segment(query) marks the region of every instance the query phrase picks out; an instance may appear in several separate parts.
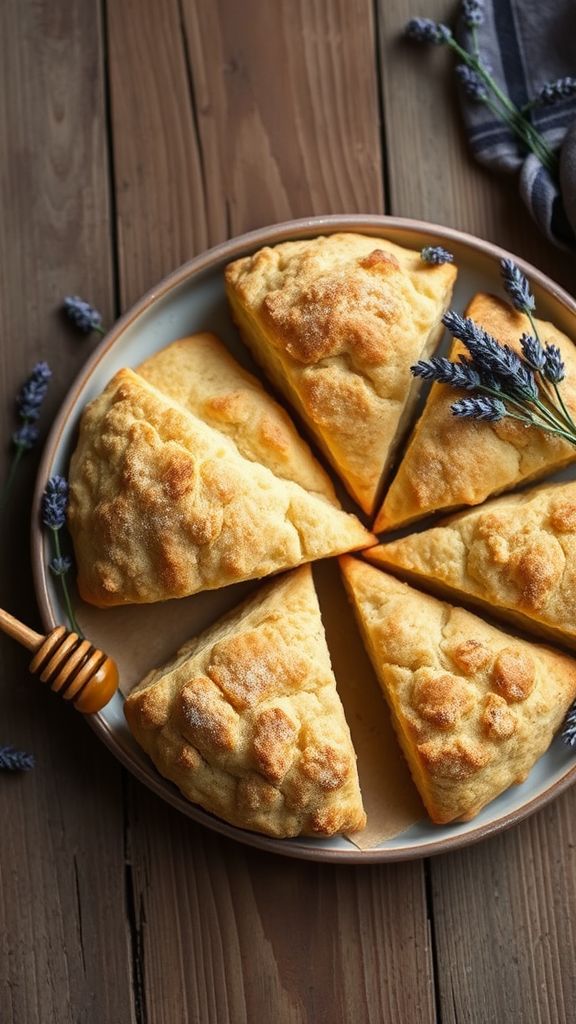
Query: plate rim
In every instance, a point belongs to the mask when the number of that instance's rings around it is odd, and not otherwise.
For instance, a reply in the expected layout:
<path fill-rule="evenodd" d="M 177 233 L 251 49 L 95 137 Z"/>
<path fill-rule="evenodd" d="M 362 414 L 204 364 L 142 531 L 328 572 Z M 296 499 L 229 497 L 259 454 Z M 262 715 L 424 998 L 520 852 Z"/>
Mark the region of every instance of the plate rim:
<path fill-rule="evenodd" d="M 47 436 L 37 474 L 32 503 L 33 511 L 37 508 L 66 424 L 74 412 L 79 393 L 105 355 L 116 345 L 129 325 L 161 298 L 185 282 L 225 259 L 230 260 L 250 247 L 257 248 L 313 233 L 348 231 L 402 230 L 435 236 L 438 241 L 457 242 L 483 255 L 495 258 L 511 257 L 532 282 L 550 294 L 576 318 L 576 301 L 568 292 L 528 261 L 489 241 L 460 230 L 417 219 L 377 214 L 332 214 L 295 219 L 264 226 L 229 239 L 198 254 L 169 273 L 150 289 L 121 316 L 91 353 L 72 383 Z M 410 843 L 404 846 L 366 850 L 302 847 L 284 840 L 241 829 L 213 816 L 199 807 L 185 800 L 171 783 L 152 766 L 149 772 L 125 750 L 104 718 L 99 714 L 84 717 L 100 740 L 129 771 L 157 795 L 186 816 L 220 834 L 249 846 L 297 859 L 357 865 L 416 860 L 469 846 L 508 829 L 548 804 L 576 781 L 576 763 L 545 790 L 495 821 L 486 823 L 461 835 L 456 834 L 421 846 Z M 43 625 L 48 630 L 56 626 L 43 569 L 44 536 L 38 517 L 31 514 L 31 558 L 34 589 Z"/>

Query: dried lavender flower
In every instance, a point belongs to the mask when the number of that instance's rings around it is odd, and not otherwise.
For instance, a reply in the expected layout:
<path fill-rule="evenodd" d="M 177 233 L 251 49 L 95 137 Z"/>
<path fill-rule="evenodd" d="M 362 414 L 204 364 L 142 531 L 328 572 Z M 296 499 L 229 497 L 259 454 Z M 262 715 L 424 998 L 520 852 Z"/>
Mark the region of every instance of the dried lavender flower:
<path fill-rule="evenodd" d="M 433 357 L 428 361 L 421 360 L 411 367 L 411 371 L 414 376 L 459 388 L 470 390 L 477 388 L 481 384 L 480 377 L 470 361 L 463 361 L 456 364 L 443 357 Z"/>
<path fill-rule="evenodd" d="M 455 67 L 455 73 L 465 93 L 468 97 L 476 102 L 484 102 L 488 96 L 488 92 L 485 86 L 476 72 L 474 71 L 465 64 L 460 64 Z"/>
<path fill-rule="evenodd" d="M 461 9 L 462 17 L 465 25 L 469 28 L 476 28 L 484 22 L 484 0 L 462 0 Z"/>
<path fill-rule="evenodd" d="M 573 704 L 566 717 L 562 731 L 562 738 L 566 744 L 572 747 L 576 746 L 576 704 Z"/>
<path fill-rule="evenodd" d="M 39 416 L 41 406 L 46 396 L 49 381 L 52 375 L 50 368 L 46 362 L 38 362 L 29 377 L 21 387 L 16 400 L 18 415 L 24 420 L 36 420 Z"/>
<path fill-rule="evenodd" d="M 41 516 L 43 524 L 51 530 L 59 530 L 65 523 L 68 500 L 69 487 L 66 479 L 56 474 L 48 480 L 42 499 L 41 508 Z"/>
<path fill-rule="evenodd" d="M 565 376 L 565 366 L 561 354 L 560 349 L 556 346 L 552 344 L 546 344 L 545 349 L 546 356 L 543 370 L 543 374 L 547 380 L 554 384 L 558 384 L 564 380 Z"/>
<path fill-rule="evenodd" d="M 85 333 L 90 333 L 95 330 L 103 333 L 101 314 L 87 302 L 78 296 L 67 296 L 64 300 L 64 309 L 66 314 L 75 326 Z"/>
<path fill-rule="evenodd" d="M 72 560 L 67 556 L 59 556 L 53 558 L 49 564 L 50 565 L 50 569 L 55 576 L 64 576 L 70 569 L 72 565 Z"/>
<path fill-rule="evenodd" d="M 67 480 L 58 474 L 48 479 L 41 502 L 41 521 L 51 532 L 54 553 L 49 565 L 51 572 L 59 578 L 67 614 L 71 629 L 82 638 L 83 634 L 76 620 L 69 593 L 66 576 L 72 565 L 72 559 L 62 553 L 59 532 L 65 524 L 69 494 L 69 486 Z"/>
<path fill-rule="evenodd" d="M 511 298 L 513 306 L 519 311 L 528 314 L 535 310 L 535 300 L 530 290 L 530 286 L 526 277 L 512 259 L 504 258 L 500 262 L 502 276 L 505 289 Z"/>
<path fill-rule="evenodd" d="M 421 17 L 417 17 L 409 20 L 405 28 L 405 34 L 407 38 L 413 41 L 421 43 L 428 43 L 440 45 L 448 41 L 452 35 L 451 30 L 444 24 L 435 22 L 431 19 Z"/>
<path fill-rule="evenodd" d="M 13 432 L 12 437 L 13 444 L 19 452 L 23 452 L 28 451 L 34 447 L 38 441 L 39 433 L 38 429 L 35 425 L 25 422 Z"/>
<path fill-rule="evenodd" d="M 10 746 L 0 747 L 0 769 L 12 771 L 29 771 L 34 767 L 35 763 L 34 756 L 25 752 L 17 750 Z"/>
<path fill-rule="evenodd" d="M 533 400 L 538 398 L 538 388 L 532 371 L 509 346 L 502 345 L 479 325 L 469 318 L 465 318 L 451 309 L 442 318 L 444 324 L 452 335 L 460 340 L 465 344 L 473 358 L 474 368 L 478 371 L 485 384 L 488 377 L 495 379 L 499 384 L 500 388 L 504 387 L 521 396 Z"/>
<path fill-rule="evenodd" d="M 422 260 L 426 263 L 433 265 L 440 265 L 454 262 L 454 255 L 441 246 L 425 246 L 421 251 L 420 255 Z"/>
<path fill-rule="evenodd" d="M 545 84 L 539 91 L 533 103 L 543 105 L 552 105 L 560 100 L 574 96 L 576 93 L 576 78 L 571 76 L 567 76 Z"/>
<path fill-rule="evenodd" d="M 544 369 L 546 362 L 546 353 L 540 342 L 536 337 L 524 333 L 521 337 L 520 342 L 524 358 L 533 370 L 540 372 Z"/>
<path fill-rule="evenodd" d="M 454 416 L 461 418 L 469 418 L 486 421 L 496 422 L 507 416 L 507 409 L 503 402 L 498 399 L 483 396 L 479 396 L 474 398 L 464 398 L 452 404 L 451 409 Z"/>

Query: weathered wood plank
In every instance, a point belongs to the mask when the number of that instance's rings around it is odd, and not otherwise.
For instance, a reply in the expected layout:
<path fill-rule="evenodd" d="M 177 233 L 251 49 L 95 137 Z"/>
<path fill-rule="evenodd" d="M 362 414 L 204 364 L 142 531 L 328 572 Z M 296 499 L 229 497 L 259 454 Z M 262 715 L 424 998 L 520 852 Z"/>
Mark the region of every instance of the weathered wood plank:
<path fill-rule="evenodd" d="M 574 818 L 576 811 L 576 793 L 571 792 L 520 827 L 494 840 L 430 863 L 441 1015 L 446 1022 L 508 1021 L 539 1022 L 569 1021 L 576 997 L 576 977 L 571 956 L 576 902 L 574 883 Z M 447 21 L 454 6 L 435 0 L 416 8 L 410 0 L 381 0 L 379 12 L 383 102 L 387 128 L 389 185 L 393 213 L 445 223 L 485 237 L 527 258 L 573 291 L 575 260 L 554 249 L 538 234 L 516 193 L 514 183 L 492 175 L 474 163 L 467 149 L 456 101 L 450 56 L 440 48 L 419 48 L 397 40 L 401 29 L 411 15 L 420 13 Z"/>
<path fill-rule="evenodd" d="M 383 204 L 372 8 L 368 0 L 310 3 L 183 0 L 183 37 L 176 2 L 139 4 L 136 19 L 132 0 L 117 0 L 110 6 L 111 66 L 122 297 L 131 299 L 167 269 L 208 242 L 286 217 L 334 211 L 381 211 Z M 432 962 L 421 864 L 358 870 L 326 868 L 265 856 L 224 841 L 183 819 L 131 781 L 129 831 L 137 925 L 142 934 L 143 1000 L 150 1020 L 161 1022 L 274 1020 L 280 1024 L 358 1019 L 372 1022 L 434 1019 Z M 178 121 L 180 162 L 154 155 Z M 187 190 L 189 203 L 206 211 L 201 232 L 190 222 L 190 208 L 177 200 Z M 147 111 L 147 127 L 133 130 L 136 105 Z M 162 251 L 155 249 L 150 223 L 162 225 Z M 171 88 L 165 88 L 166 54 L 170 53 Z M 139 167 L 147 168 L 145 182 L 139 178 Z"/>
<path fill-rule="evenodd" d="M 97 1020 L 126 1024 L 133 1019 L 130 968 L 124 900 L 123 818 L 120 768 L 95 739 L 80 716 L 28 679 L 25 654 L 2 638 L 0 744 L 12 743 L 36 754 L 37 768 L 27 776 L 0 778 L 0 1019 L 13 1024 L 73 1024 Z M 0 135 L 3 155 L 0 176 L 0 306 L 2 313 L 0 380 L 1 477 L 7 469 L 6 440 L 14 428 L 13 394 L 36 360 L 49 360 L 54 374 L 41 424 L 45 428 L 93 343 L 66 327 L 56 309 L 66 292 L 86 293 L 110 318 L 112 294 L 101 37 L 99 2 L 74 3 L 68 0 L 28 3 L 8 0 L 0 5 Z M 38 452 L 28 455 L 3 517 L 0 559 L 0 603 L 37 626 L 29 561 L 29 505 Z"/>

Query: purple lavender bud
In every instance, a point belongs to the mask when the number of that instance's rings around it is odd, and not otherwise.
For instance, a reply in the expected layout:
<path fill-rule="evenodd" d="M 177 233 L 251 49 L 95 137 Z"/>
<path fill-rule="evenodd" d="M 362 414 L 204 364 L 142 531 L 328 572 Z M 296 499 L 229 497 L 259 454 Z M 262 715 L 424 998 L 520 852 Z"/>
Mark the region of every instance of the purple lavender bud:
<path fill-rule="evenodd" d="M 100 313 L 86 301 L 77 296 L 69 296 L 64 299 L 64 307 L 66 314 L 73 324 L 85 333 L 89 333 L 101 327 L 102 322 L 102 318 Z"/>
<path fill-rule="evenodd" d="M 469 418 L 486 421 L 497 422 L 507 415 L 506 407 L 502 401 L 490 397 L 480 396 L 475 398 L 465 398 L 458 401 L 451 406 L 453 415 L 460 418 Z"/>
<path fill-rule="evenodd" d="M 59 556 L 53 558 L 49 564 L 50 565 L 50 569 L 55 576 L 65 576 L 70 569 L 72 564 L 71 559 L 67 556 Z"/>
<path fill-rule="evenodd" d="M 484 21 L 484 0 L 462 0 L 461 9 L 462 16 L 465 25 L 469 28 L 473 28 L 481 25 Z"/>
<path fill-rule="evenodd" d="M 533 401 L 538 397 L 538 388 L 532 371 L 508 345 L 502 345 L 479 325 L 469 318 L 465 318 L 453 310 L 449 310 L 443 317 L 442 321 L 452 335 L 462 341 L 468 349 L 473 359 L 474 367 L 480 375 L 483 383 L 487 385 L 490 379 L 495 380 L 498 390 L 510 389 L 516 394 Z"/>
<path fill-rule="evenodd" d="M 31 424 L 26 422 L 15 431 L 12 435 L 12 440 L 15 447 L 23 451 L 27 451 L 33 448 L 37 443 L 39 435 L 38 428 Z"/>
<path fill-rule="evenodd" d="M 451 38 L 452 34 L 449 28 L 442 23 L 438 23 L 428 18 L 419 17 L 410 19 L 405 28 L 405 34 L 407 38 L 413 41 L 421 43 L 428 43 L 440 45 L 446 42 Z"/>
<path fill-rule="evenodd" d="M 451 386 L 468 390 L 473 390 L 479 386 L 481 382 L 480 377 L 470 360 L 453 363 L 445 357 L 433 357 L 428 361 L 421 360 L 411 367 L 412 374 L 425 380 L 430 380 Z"/>
<path fill-rule="evenodd" d="M 427 246 L 422 249 L 420 255 L 422 260 L 427 263 L 433 265 L 440 265 L 454 262 L 454 255 L 441 246 Z"/>
<path fill-rule="evenodd" d="M 519 311 L 525 313 L 535 311 L 535 300 L 530 290 L 530 286 L 528 280 L 512 259 L 502 259 L 500 265 L 505 289 L 509 295 L 515 308 Z"/>
<path fill-rule="evenodd" d="M 29 771 L 34 767 L 35 763 L 34 756 L 25 752 L 17 750 L 10 746 L 0 747 L 0 769 L 12 771 Z"/>
<path fill-rule="evenodd" d="M 468 97 L 476 102 L 484 102 L 488 95 L 487 89 L 475 71 L 474 71 L 465 64 L 460 64 L 455 67 L 455 73 L 465 93 Z"/>
<path fill-rule="evenodd" d="M 68 483 L 65 478 L 57 475 L 48 480 L 42 499 L 41 506 L 41 517 L 44 525 L 53 530 L 59 530 L 65 523 L 68 500 L 68 494 L 69 490 Z"/>
<path fill-rule="evenodd" d="M 31 374 L 22 386 L 17 396 L 16 403 L 19 416 L 25 420 L 36 420 L 39 416 L 41 406 L 46 396 L 49 381 L 52 375 L 51 370 L 46 362 L 36 363 Z"/>
<path fill-rule="evenodd" d="M 565 368 L 559 348 L 552 344 L 546 344 L 545 349 L 545 364 L 543 370 L 544 377 L 553 384 L 557 384 L 563 381 L 565 377 Z"/>
<path fill-rule="evenodd" d="M 576 746 L 576 704 L 573 704 L 568 713 L 565 720 L 562 732 L 562 740 L 568 745 L 572 747 Z"/>
<path fill-rule="evenodd" d="M 534 371 L 543 371 L 546 361 L 546 354 L 544 349 L 539 340 L 533 336 L 524 333 L 521 337 L 521 345 L 523 354 L 526 361 Z"/>
<path fill-rule="evenodd" d="M 545 84 L 538 93 L 535 102 L 536 104 L 545 105 L 552 105 L 558 101 L 572 96 L 576 94 L 576 78 L 568 76 Z"/>

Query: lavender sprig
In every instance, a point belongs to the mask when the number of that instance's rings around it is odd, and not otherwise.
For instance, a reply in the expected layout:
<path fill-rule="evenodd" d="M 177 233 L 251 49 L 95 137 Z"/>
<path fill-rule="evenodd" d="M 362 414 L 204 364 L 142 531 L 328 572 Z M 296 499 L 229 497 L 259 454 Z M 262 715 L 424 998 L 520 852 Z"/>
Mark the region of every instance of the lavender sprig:
<path fill-rule="evenodd" d="M 58 474 L 48 480 L 41 502 L 41 521 L 51 534 L 54 552 L 54 556 L 49 563 L 52 573 L 60 579 L 64 602 L 71 629 L 81 637 L 83 636 L 74 614 L 67 583 L 66 576 L 72 565 L 72 561 L 69 557 L 62 554 L 60 542 L 60 531 L 65 524 L 69 497 L 69 486 L 67 480 Z"/>
<path fill-rule="evenodd" d="M 520 110 L 500 87 L 482 58 L 478 47 L 477 29 L 484 19 L 484 6 L 482 0 L 462 0 L 461 11 L 464 24 L 470 33 L 472 52 L 459 44 L 448 26 L 427 18 L 412 18 L 406 25 L 405 36 L 415 42 L 425 44 L 446 45 L 459 57 L 460 66 L 469 69 L 470 75 L 460 70 L 458 74 L 467 93 L 475 100 L 485 102 L 492 112 L 516 134 L 528 149 L 532 151 L 554 178 L 558 176 L 558 159 L 542 135 L 525 115 L 527 110 Z M 563 82 L 562 86 L 552 82 L 545 96 L 565 95 L 570 87 L 564 80 L 558 80 Z"/>
<path fill-rule="evenodd" d="M 17 750 L 11 746 L 2 746 L 0 749 L 0 769 L 12 771 L 29 771 L 35 766 L 35 759 L 33 755 L 25 752 Z"/>
<path fill-rule="evenodd" d="M 451 263 L 455 260 L 453 254 L 440 245 L 435 246 L 425 246 L 421 251 L 420 255 L 423 262 L 433 265 L 442 265 L 447 263 Z"/>
<path fill-rule="evenodd" d="M 527 315 L 534 333 L 523 333 L 519 341 L 521 354 L 499 341 L 473 320 L 451 310 L 444 315 L 443 322 L 453 336 L 462 342 L 469 352 L 468 356 L 459 355 L 457 361 L 436 357 L 420 361 L 410 368 L 414 376 L 469 392 L 469 396 L 461 398 L 450 407 L 455 417 L 496 422 L 506 418 L 511 418 L 527 426 L 533 426 L 560 437 L 576 446 L 576 425 L 564 402 L 558 386 L 566 375 L 561 351 L 557 345 L 540 341 L 534 316 L 535 304 L 528 280 L 510 259 L 502 263 L 504 283 L 517 308 Z"/>
<path fill-rule="evenodd" d="M 66 315 L 77 328 L 84 333 L 88 334 L 95 331 L 105 335 L 105 329 L 102 324 L 102 315 L 92 306 L 88 302 L 77 296 L 67 296 L 64 300 L 63 305 Z"/>
<path fill-rule="evenodd" d="M 576 95 L 576 77 L 571 76 L 567 76 L 547 83 L 541 88 L 533 100 L 524 106 L 523 111 L 524 113 L 537 106 L 550 106 L 562 100 Z"/>
<path fill-rule="evenodd" d="M 485 102 L 488 98 L 488 90 L 475 71 L 465 64 L 460 64 L 455 67 L 455 73 L 465 93 L 468 97 L 476 102 Z"/>
<path fill-rule="evenodd" d="M 15 479 L 18 466 L 23 455 L 34 447 L 38 440 L 39 432 L 36 423 L 40 415 L 42 405 L 45 399 L 52 374 L 47 362 L 39 362 L 34 367 L 31 373 L 19 390 L 16 399 L 16 410 L 20 424 L 13 433 L 11 438 L 14 449 L 14 454 L 7 478 L 0 494 L 0 507 L 4 506 Z"/>

